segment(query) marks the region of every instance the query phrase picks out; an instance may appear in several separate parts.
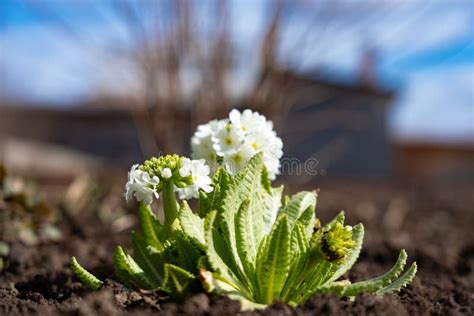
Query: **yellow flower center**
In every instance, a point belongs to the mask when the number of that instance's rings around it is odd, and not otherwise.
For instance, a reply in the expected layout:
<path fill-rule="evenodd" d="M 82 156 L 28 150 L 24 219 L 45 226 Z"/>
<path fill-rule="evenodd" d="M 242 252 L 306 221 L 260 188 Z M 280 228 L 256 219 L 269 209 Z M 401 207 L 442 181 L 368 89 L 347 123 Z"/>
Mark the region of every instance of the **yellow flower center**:
<path fill-rule="evenodd" d="M 236 163 L 240 163 L 243 159 L 241 155 L 238 154 L 233 157 L 233 158 Z"/>

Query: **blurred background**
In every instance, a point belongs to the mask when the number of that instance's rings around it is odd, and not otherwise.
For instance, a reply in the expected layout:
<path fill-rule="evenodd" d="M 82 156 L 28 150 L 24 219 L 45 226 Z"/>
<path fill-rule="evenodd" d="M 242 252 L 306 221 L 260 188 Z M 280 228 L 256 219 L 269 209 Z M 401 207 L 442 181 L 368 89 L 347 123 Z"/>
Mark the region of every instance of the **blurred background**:
<path fill-rule="evenodd" d="M 40 182 L 45 189 L 60 190 L 88 177 L 123 185 L 129 165 L 161 153 L 189 154 L 189 139 L 198 124 L 226 116 L 232 108 L 252 108 L 271 118 L 284 142 L 285 157 L 299 160 L 303 165 L 310 157 L 318 162 L 314 174 L 283 174 L 279 180 L 296 187 L 367 186 L 371 188 L 402 188 L 409 191 L 428 190 L 470 190 L 474 185 L 474 4 L 471 0 L 410 1 L 398 0 L 316 1 L 217 1 L 33 0 L 1 0 L 0 5 L 0 159 L 10 174 L 22 175 Z M 115 174 L 120 181 L 111 180 Z"/>
<path fill-rule="evenodd" d="M 364 223 L 366 234 L 362 263 L 372 273 L 388 268 L 399 249 L 404 247 L 421 268 L 404 304 L 414 304 L 409 313 L 452 314 L 472 298 L 474 279 L 474 10 L 473 0 L 198 0 L 0 0 L 0 271 L 13 282 L 33 280 L 11 292 L 12 301 L 37 297 L 25 295 L 30 288 L 48 298 L 68 281 L 70 255 L 76 255 L 84 265 L 103 278 L 113 275 L 111 252 L 117 244 L 127 245 L 130 230 L 136 227 L 136 205 L 126 204 L 122 196 L 129 166 L 161 153 L 190 154 L 189 140 L 198 124 L 226 116 L 232 108 L 257 110 L 273 121 L 279 136 L 283 138 L 286 166 L 277 181 L 286 185 L 285 194 L 320 188 L 317 212 L 323 224 L 344 208 L 348 224 Z M 62 276 L 43 292 L 37 288 L 37 275 L 51 275 L 51 271 Z M 369 311 L 374 309 L 374 301 L 370 299 Z"/>

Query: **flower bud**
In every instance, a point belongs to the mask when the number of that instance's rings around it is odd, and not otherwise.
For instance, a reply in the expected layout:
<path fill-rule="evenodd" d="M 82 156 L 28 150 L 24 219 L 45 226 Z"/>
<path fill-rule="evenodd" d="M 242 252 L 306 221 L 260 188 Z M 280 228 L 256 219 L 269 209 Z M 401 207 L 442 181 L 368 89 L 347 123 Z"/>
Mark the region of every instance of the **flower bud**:
<path fill-rule="evenodd" d="M 161 177 L 164 179 L 168 179 L 172 177 L 172 173 L 171 169 L 167 168 L 163 168 L 161 172 Z"/>
<path fill-rule="evenodd" d="M 345 258 L 351 248 L 355 246 L 355 242 L 352 238 L 352 227 L 348 226 L 344 227 L 341 223 L 337 222 L 328 231 L 324 232 L 321 241 L 321 249 L 325 256 L 327 260 L 332 261 L 340 260 Z"/>

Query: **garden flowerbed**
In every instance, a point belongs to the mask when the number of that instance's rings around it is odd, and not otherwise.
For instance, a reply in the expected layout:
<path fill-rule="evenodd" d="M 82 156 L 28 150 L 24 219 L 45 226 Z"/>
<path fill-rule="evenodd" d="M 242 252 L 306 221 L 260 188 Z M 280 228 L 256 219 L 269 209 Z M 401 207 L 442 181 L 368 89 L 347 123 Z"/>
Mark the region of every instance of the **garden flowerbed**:
<path fill-rule="evenodd" d="M 379 275 L 389 269 L 395 260 L 400 248 L 405 248 L 410 255 L 409 260 L 418 262 L 418 272 L 413 282 L 397 294 L 392 294 L 381 297 L 363 294 L 352 301 L 329 295 L 317 295 L 296 309 L 291 308 L 283 303 L 276 303 L 265 309 L 247 313 L 271 315 L 308 314 L 365 314 L 412 315 L 429 314 L 440 315 L 459 314 L 472 315 L 474 311 L 474 217 L 472 210 L 472 197 L 458 192 L 454 195 L 422 192 L 411 193 L 379 186 L 358 187 L 338 185 L 336 190 L 322 188 L 317 208 L 317 215 L 325 222 L 335 216 L 340 209 L 345 209 L 348 225 L 361 221 L 365 224 L 366 236 L 362 252 L 358 261 L 349 273 L 350 279 L 356 281 L 367 279 Z M 129 246 L 129 231 L 114 233 L 109 226 L 91 215 L 87 217 L 64 216 L 58 225 L 64 234 L 60 241 L 44 243 L 34 247 L 26 247 L 19 243 L 11 245 L 10 255 L 5 260 L 5 268 L 0 274 L 0 314 L 80 314 L 85 315 L 100 314 L 104 315 L 137 314 L 207 314 L 211 315 L 232 314 L 239 312 L 241 304 L 228 298 L 204 294 L 197 294 L 177 303 L 163 293 L 152 291 L 131 291 L 123 287 L 115 277 L 111 254 L 118 244 Z M 77 280 L 69 266 L 70 258 L 74 255 L 94 274 L 106 282 L 99 291 L 90 291 Z"/>

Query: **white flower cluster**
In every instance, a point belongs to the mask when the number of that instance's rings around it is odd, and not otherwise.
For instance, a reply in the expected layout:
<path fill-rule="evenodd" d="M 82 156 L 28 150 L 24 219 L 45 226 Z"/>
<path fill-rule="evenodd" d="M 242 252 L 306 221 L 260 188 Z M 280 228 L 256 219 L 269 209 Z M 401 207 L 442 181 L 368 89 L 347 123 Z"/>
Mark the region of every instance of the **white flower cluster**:
<path fill-rule="evenodd" d="M 164 167 L 157 173 L 160 175 L 152 175 L 148 172 L 141 170 L 138 164 L 133 165 L 128 175 L 128 180 L 125 187 L 126 191 L 124 195 L 128 202 L 134 197 L 138 202 L 142 202 L 146 204 L 151 204 L 154 198 L 158 199 L 160 193 L 163 188 L 163 182 L 169 181 L 173 181 L 174 185 L 174 191 L 178 193 L 180 199 L 198 198 L 200 189 L 208 193 L 213 190 L 211 177 L 209 177 L 210 169 L 204 160 L 192 160 L 181 156 L 176 167 L 178 173 L 174 174 L 172 168 Z"/>
<path fill-rule="evenodd" d="M 260 114 L 247 109 L 242 112 L 234 109 L 229 113 L 229 118 L 221 120 L 214 120 L 206 124 L 198 126 L 197 130 L 191 140 L 192 157 L 196 159 L 205 159 L 214 170 L 218 162 L 222 162 L 227 171 L 234 174 L 243 168 L 245 165 L 256 153 L 263 152 L 264 163 L 272 180 L 280 173 L 280 159 L 283 154 L 283 144 L 281 140 L 273 129 L 273 123 Z"/>
<path fill-rule="evenodd" d="M 134 197 L 135 197 L 137 201 L 142 202 L 146 204 L 151 204 L 154 196 L 157 200 L 159 198 L 159 194 L 157 190 L 157 187 L 160 181 L 159 177 L 155 176 L 151 177 L 148 173 L 140 170 L 139 168 L 139 164 L 134 164 L 128 174 L 128 181 L 125 186 L 126 190 L 124 195 L 126 200 L 129 201 Z"/>
<path fill-rule="evenodd" d="M 210 170 L 204 159 L 193 160 L 186 158 L 181 158 L 181 167 L 179 171 L 180 176 L 185 178 L 187 177 L 191 177 L 191 183 L 183 188 L 175 187 L 176 192 L 178 192 L 179 198 L 182 199 L 199 198 L 199 190 L 203 190 L 204 192 L 208 193 L 213 191 L 212 180 L 209 176 Z"/>

